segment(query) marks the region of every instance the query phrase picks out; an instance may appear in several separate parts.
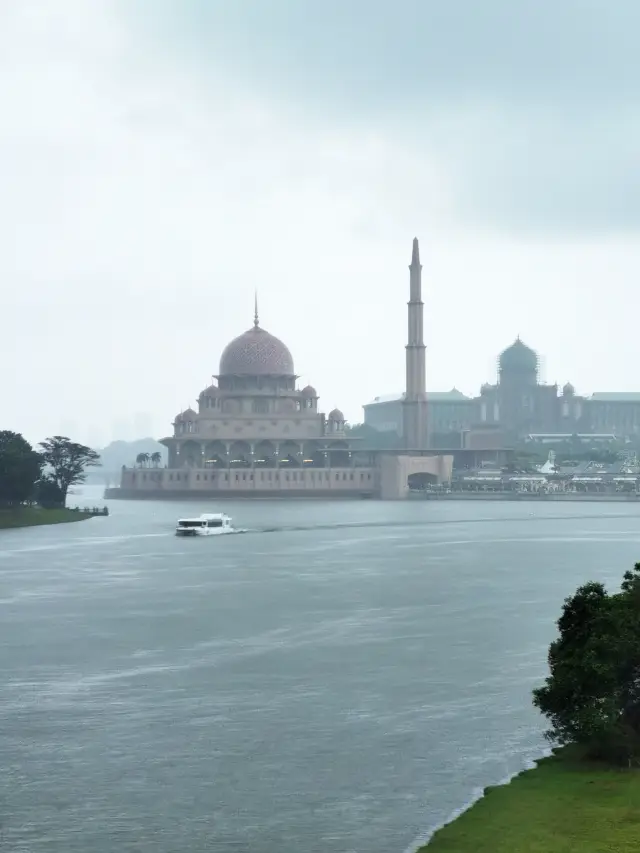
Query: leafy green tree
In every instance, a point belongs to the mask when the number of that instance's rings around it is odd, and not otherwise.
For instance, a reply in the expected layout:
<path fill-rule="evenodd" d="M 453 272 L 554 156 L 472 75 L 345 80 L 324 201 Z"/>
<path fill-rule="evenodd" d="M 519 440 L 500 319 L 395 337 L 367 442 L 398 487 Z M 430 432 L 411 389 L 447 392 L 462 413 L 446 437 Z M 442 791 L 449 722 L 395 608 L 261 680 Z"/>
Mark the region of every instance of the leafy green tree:
<path fill-rule="evenodd" d="M 0 432 L 0 505 L 7 507 L 17 506 L 33 498 L 35 483 L 40 475 L 44 460 L 20 434 L 6 430 Z"/>
<path fill-rule="evenodd" d="M 49 470 L 46 473 L 46 477 L 57 485 L 62 505 L 66 500 L 67 492 L 70 486 L 84 482 L 86 478 L 85 468 L 100 466 L 100 456 L 96 451 L 84 445 L 71 441 L 68 437 L 60 436 L 53 436 L 40 443 L 42 455 Z"/>
<path fill-rule="evenodd" d="M 609 595 L 601 583 L 590 582 L 580 587 L 572 597 L 566 599 L 558 625 L 560 636 L 551 644 L 548 657 L 550 673 L 544 685 L 534 691 L 534 703 L 552 723 L 546 737 L 560 745 L 575 743 L 584 747 L 588 756 L 618 763 L 630 763 L 640 760 L 640 563 L 636 563 L 633 570 L 625 573 L 620 593 Z"/>
<path fill-rule="evenodd" d="M 49 475 L 44 475 L 40 479 L 36 484 L 35 496 L 38 504 L 44 508 L 51 508 L 64 506 L 65 498 L 60 487 L 54 478 Z"/>
<path fill-rule="evenodd" d="M 150 456 L 150 460 L 153 466 L 157 468 L 160 464 L 162 460 L 162 454 L 158 451 L 154 451 Z"/>
<path fill-rule="evenodd" d="M 363 424 L 347 425 L 345 430 L 350 437 L 363 439 L 357 446 L 365 450 L 376 450 L 395 449 L 401 445 L 401 438 L 395 431 L 379 431 L 369 425 L 362 423 Z"/>
<path fill-rule="evenodd" d="M 146 466 L 148 463 L 150 458 L 149 454 L 145 452 L 142 452 L 137 455 L 136 459 L 136 463 L 141 467 Z"/>

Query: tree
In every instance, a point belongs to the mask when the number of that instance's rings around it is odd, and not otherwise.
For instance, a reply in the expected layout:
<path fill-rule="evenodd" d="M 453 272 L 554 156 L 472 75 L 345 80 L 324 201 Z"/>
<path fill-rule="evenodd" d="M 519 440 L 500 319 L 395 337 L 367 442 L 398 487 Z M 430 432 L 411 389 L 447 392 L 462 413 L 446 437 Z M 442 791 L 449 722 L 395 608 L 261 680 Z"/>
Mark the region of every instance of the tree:
<path fill-rule="evenodd" d="M 141 467 L 146 466 L 148 463 L 150 458 L 148 453 L 142 452 L 137 455 L 136 459 L 136 463 Z"/>
<path fill-rule="evenodd" d="M 150 459 L 153 465 L 157 468 L 162 460 L 162 455 L 159 451 L 155 451 L 150 455 Z"/>
<path fill-rule="evenodd" d="M 6 430 L 0 432 L 0 505 L 7 507 L 17 506 L 33 498 L 35 485 L 40 475 L 44 460 L 20 434 Z"/>
<path fill-rule="evenodd" d="M 394 449 L 400 446 L 401 442 L 401 437 L 394 431 L 380 431 L 365 423 L 353 425 L 347 425 L 344 430 L 350 437 L 362 439 L 357 445 L 363 449 L 370 450 L 377 450 Z"/>
<path fill-rule="evenodd" d="M 590 757 L 630 764 L 640 759 L 640 563 L 636 563 L 633 570 L 625 573 L 620 593 L 609 595 L 602 584 L 593 582 L 581 586 L 572 597 L 566 599 L 558 625 L 560 636 L 551 644 L 548 657 L 550 673 L 543 686 L 534 691 L 534 703 L 552 723 L 546 737 L 561 745 L 573 743 L 583 746 Z"/>
<path fill-rule="evenodd" d="M 38 504 L 44 508 L 51 508 L 64 506 L 65 500 L 60 487 L 54 478 L 49 475 L 43 475 L 36 484 L 35 496 Z"/>
<path fill-rule="evenodd" d="M 86 477 L 85 468 L 100 466 L 100 456 L 96 451 L 84 445 L 71 441 L 68 437 L 60 436 L 53 436 L 40 443 L 42 455 L 49 469 L 46 473 L 46 477 L 58 486 L 61 504 L 65 504 L 68 488 L 72 485 L 85 482 Z"/>

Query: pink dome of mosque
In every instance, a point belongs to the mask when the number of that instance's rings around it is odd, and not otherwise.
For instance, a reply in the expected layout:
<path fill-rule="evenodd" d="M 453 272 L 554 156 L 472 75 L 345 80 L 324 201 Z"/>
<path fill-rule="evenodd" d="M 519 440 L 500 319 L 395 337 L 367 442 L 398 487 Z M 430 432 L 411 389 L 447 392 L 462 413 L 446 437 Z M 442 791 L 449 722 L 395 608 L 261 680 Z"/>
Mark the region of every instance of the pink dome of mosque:
<path fill-rule="evenodd" d="M 287 346 L 277 338 L 258 326 L 257 319 L 253 327 L 230 342 L 223 351 L 220 361 L 219 375 L 248 375 L 252 376 L 265 375 L 294 376 L 293 358 Z"/>
<path fill-rule="evenodd" d="M 220 392 L 218 386 L 214 384 L 211 384 L 200 392 L 200 397 L 212 397 L 217 396 Z"/>
<path fill-rule="evenodd" d="M 176 422 L 187 421 L 192 420 L 197 417 L 197 413 L 193 409 L 189 407 L 184 411 L 178 414 L 175 419 Z"/>
<path fill-rule="evenodd" d="M 316 390 L 313 386 L 307 385 L 301 390 L 301 395 L 306 398 L 315 398 L 318 396 Z"/>
<path fill-rule="evenodd" d="M 345 420 L 343 413 L 339 409 L 335 408 L 329 414 L 329 420 L 341 422 Z"/>

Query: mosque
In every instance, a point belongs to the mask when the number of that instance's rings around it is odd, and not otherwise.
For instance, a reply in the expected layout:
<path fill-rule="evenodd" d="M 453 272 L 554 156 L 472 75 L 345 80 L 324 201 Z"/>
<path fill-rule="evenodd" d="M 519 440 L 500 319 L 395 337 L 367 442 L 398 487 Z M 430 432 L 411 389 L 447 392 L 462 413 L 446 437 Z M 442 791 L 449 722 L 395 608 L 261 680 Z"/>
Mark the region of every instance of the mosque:
<path fill-rule="evenodd" d="M 428 450 L 421 275 L 418 240 L 414 238 L 410 271 L 410 297 L 408 305 L 409 336 L 406 351 L 406 389 L 403 399 L 403 448 L 395 451 L 373 451 L 362 448 L 360 439 L 350 437 L 345 427 L 345 416 L 335 407 L 326 416 L 319 407 L 319 395 L 311 384 L 299 389 L 292 354 L 285 344 L 260 326 L 256 301 L 253 325 L 224 348 L 215 380 L 198 395 L 198 411 L 189 408 L 175 416 L 173 434 L 160 440 L 168 449 L 168 467 L 155 469 L 123 468 L 119 488 L 106 490 L 109 498 L 174 499 L 180 497 L 350 497 L 396 499 L 408 496 L 410 478 L 419 475 L 439 484 L 451 480 L 453 456 Z"/>

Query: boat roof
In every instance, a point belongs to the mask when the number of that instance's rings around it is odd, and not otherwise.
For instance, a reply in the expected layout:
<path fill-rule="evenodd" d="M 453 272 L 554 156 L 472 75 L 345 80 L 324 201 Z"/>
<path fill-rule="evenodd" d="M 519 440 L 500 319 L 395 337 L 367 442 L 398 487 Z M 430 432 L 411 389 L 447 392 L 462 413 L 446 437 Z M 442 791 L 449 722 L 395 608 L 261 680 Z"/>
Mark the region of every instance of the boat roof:
<path fill-rule="evenodd" d="M 216 520 L 221 520 L 230 517 L 224 513 L 203 513 L 198 516 L 187 517 L 183 517 L 178 520 L 180 521 L 193 521 Z"/>

